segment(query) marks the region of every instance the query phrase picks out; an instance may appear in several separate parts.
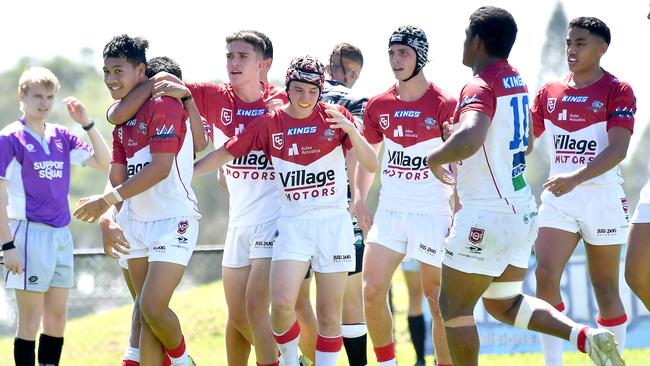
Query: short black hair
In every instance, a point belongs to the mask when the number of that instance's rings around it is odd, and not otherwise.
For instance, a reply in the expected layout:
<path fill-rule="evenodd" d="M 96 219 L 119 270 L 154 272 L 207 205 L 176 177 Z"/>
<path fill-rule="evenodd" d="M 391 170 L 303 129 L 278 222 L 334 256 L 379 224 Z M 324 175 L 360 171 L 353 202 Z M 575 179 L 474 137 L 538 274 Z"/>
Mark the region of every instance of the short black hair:
<path fill-rule="evenodd" d="M 330 56 L 338 56 L 342 58 L 346 58 L 353 61 L 363 67 L 363 56 L 361 50 L 357 47 L 349 43 L 344 42 L 336 45 L 333 50 Z"/>
<path fill-rule="evenodd" d="M 572 28 L 576 27 L 581 28 L 587 30 L 591 34 L 600 37 L 609 45 L 611 40 L 611 35 L 610 30 L 606 24 L 601 20 L 597 18 L 593 17 L 579 17 L 570 21 L 568 28 Z"/>
<path fill-rule="evenodd" d="M 243 30 L 234 33 L 226 37 L 226 44 L 236 41 L 241 41 L 249 44 L 253 47 L 255 52 L 264 57 L 265 50 L 266 46 L 264 40 L 255 33 L 253 31 Z"/>
<path fill-rule="evenodd" d="M 103 50 L 103 58 L 120 58 L 125 57 L 129 63 L 135 66 L 141 63 L 147 64 L 146 55 L 146 50 L 149 46 L 149 42 L 145 39 L 140 37 L 131 37 L 126 34 L 122 34 L 114 37 L 111 41 L 106 44 Z"/>
<path fill-rule="evenodd" d="M 146 77 L 150 78 L 160 72 L 166 72 L 173 75 L 182 80 L 182 71 L 179 64 L 171 58 L 164 56 L 156 57 L 150 59 L 147 63 L 147 67 L 145 73 Z"/>
<path fill-rule="evenodd" d="M 485 45 L 486 52 L 492 56 L 507 59 L 514 44 L 517 33 L 517 25 L 512 15 L 504 9 L 492 6 L 484 6 L 476 10 L 470 17 L 470 23 L 469 27 L 470 35 L 478 35 Z"/>
<path fill-rule="evenodd" d="M 253 30 L 249 31 L 253 33 L 263 40 L 264 44 L 264 48 L 263 57 L 264 60 L 272 59 L 273 57 L 273 45 L 271 41 L 267 35 L 259 31 Z"/>

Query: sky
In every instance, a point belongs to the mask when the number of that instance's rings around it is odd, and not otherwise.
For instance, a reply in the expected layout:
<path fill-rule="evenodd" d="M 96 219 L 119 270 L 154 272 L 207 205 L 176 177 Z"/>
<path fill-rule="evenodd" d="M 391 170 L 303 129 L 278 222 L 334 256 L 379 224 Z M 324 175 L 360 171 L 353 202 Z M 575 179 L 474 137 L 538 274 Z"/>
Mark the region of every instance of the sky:
<path fill-rule="evenodd" d="M 469 15 L 486 2 L 473 0 L 443 2 L 434 0 L 366 1 L 357 0 L 317 2 L 277 0 L 273 2 L 260 0 L 234 1 L 156 1 L 114 0 L 102 2 L 74 0 L 62 1 L 11 1 L 3 2 L 3 20 L 0 24 L 0 51 L 0 72 L 14 66 L 19 59 L 26 56 L 45 59 L 58 55 L 81 61 L 81 49 L 88 48 L 94 52 L 91 62 L 100 70 L 102 46 L 115 35 L 123 33 L 147 38 L 150 42 L 149 57 L 165 55 L 173 58 L 181 65 L 186 81 L 225 80 L 225 37 L 236 30 L 253 28 L 266 33 L 274 44 L 275 56 L 269 79 L 283 80 L 290 58 L 309 53 L 325 61 L 334 45 L 344 41 L 357 45 L 364 54 L 364 68 L 355 89 L 362 95 L 371 96 L 383 92 L 395 82 L 388 63 L 387 42 L 391 32 L 401 25 L 411 24 L 423 27 L 431 44 L 430 62 L 424 70 L 427 77 L 455 96 L 472 72 L 461 64 L 462 44 Z M 568 18 L 579 16 L 596 16 L 605 21 L 612 31 L 612 43 L 602 62 L 604 68 L 632 85 L 639 101 L 637 119 L 648 122 L 650 111 L 643 102 L 650 97 L 646 70 L 650 54 L 646 39 L 640 36 L 650 34 L 650 21 L 646 19 L 649 7 L 646 0 L 624 0 L 617 2 L 626 6 L 612 6 L 612 0 L 564 0 L 563 4 Z M 495 0 L 490 4 L 510 10 L 519 26 L 518 36 L 509 61 L 519 69 L 531 92 L 535 92 L 546 28 L 556 0 L 531 1 Z"/>

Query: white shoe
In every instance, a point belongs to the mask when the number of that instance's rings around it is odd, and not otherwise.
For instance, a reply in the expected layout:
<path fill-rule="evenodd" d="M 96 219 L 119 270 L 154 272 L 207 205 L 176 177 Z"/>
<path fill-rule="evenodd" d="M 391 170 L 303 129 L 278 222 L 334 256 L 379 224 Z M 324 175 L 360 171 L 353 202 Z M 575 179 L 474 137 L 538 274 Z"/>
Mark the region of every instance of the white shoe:
<path fill-rule="evenodd" d="M 624 366 L 625 362 L 617 349 L 613 333 L 605 329 L 589 329 L 586 333 L 586 338 L 588 353 L 595 365 L 600 366 Z"/>

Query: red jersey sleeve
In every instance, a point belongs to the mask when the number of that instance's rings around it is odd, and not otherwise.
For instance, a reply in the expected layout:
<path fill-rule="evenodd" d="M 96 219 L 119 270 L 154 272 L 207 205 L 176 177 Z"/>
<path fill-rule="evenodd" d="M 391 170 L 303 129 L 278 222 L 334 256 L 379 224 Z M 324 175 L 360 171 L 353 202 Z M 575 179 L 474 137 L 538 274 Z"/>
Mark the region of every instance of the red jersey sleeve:
<path fill-rule="evenodd" d="M 271 116 L 267 114 L 257 118 L 246 128 L 242 134 L 231 137 L 224 145 L 225 149 L 234 157 L 240 157 L 248 154 L 253 150 L 263 150 L 268 157 L 268 124 L 271 123 Z"/>
<path fill-rule="evenodd" d="M 441 133 L 441 135 L 444 135 L 443 127 L 443 123 L 446 122 L 454 123 L 454 116 L 458 107 L 458 103 L 456 99 L 450 97 L 441 104 L 438 116 L 438 122 L 437 126 Z"/>
<path fill-rule="evenodd" d="M 608 108 L 607 131 L 612 127 L 623 127 L 633 132 L 634 118 L 634 114 L 636 110 L 636 99 L 631 87 L 626 83 L 620 82 L 610 95 L 608 102 Z"/>
<path fill-rule="evenodd" d="M 348 134 L 340 130 L 340 141 L 344 151 L 348 151 L 352 149 L 352 144 Z M 345 108 L 339 105 L 335 106 L 355 127 L 356 129 L 356 124 L 354 118 L 350 112 Z"/>
<path fill-rule="evenodd" d="M 494 115 L 496 106 L 496 98 L 494 90 L 485 84 L 480 84 L 472 82 L 464 86 L 459 99 L 460 103 L 457 115 L 459 121 L 462 113 L 469 111 L 475 111 L 483 113 L 487 115 L 492 119 Z"/>
<path fill-rule="evenodd" d="M 383 141 L 383 133 L 380 126 L 380 120 L 383 118 L 389 118 L 389 116 L 376 115 L 378 114 L 375 110 L 374 100 L 372 100 L 367 103 L 365 112 L 363 120 L 364 122 L 363 135 L 370 144 L 375 144 L 379 143 Z"/>
<path fill-rule="evenodd" d="M 530 108 L 530 115 L 532 120 L 533 126 L 533 132 L 535 137 L 541 136 L 545 130 L 544 115 L 545 88 L 541 88 L 537 93 Z"/>
<path fill-rule="evenodd" d="M 126 165 L 127 161 L 126 157 L 126 153 L 123 145 L 121 136 L 122 134 L 122 126 L 116 126 L 113 131 L 112 156 L 111 163 L 117 164 L 121 164 Z"/>
<path fill-rule="evenodd" d="M 179 151 L 185 137 L 187 127 L 185 123 L 187 119 L 187 115 L 184 109 L 176 99 L 168 97 L 163 97 L 152 101 L 154 104 L 151 110 L 151 114 L 147 119 L 148 133 L 150 137 L 150 153 L 172 153 L 176 154 Z"/>

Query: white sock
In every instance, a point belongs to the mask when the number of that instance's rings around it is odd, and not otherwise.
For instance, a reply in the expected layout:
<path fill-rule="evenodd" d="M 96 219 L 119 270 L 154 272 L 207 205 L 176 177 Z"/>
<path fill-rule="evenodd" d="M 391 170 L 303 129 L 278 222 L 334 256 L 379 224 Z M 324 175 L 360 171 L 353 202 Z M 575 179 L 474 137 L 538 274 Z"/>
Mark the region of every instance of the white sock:
<path fill-rule="evenodd" d="M 397 366 L 395 357 L 394 359 L 387 361 L 382 362 L 378 362 L 378 366 Z"/>
<path fill-rule="evenodd" d="M 605 320 L 598 316 L 598 328 L 604 328 L 612 332 L 617 343 L 617 347 L 618 351 L 622 354 L 624 347 L 626 337 L 627 323 L 627 315 L 625 314 L 617 318 Z"/>
<path fill-rule="evenodd" d="M 543 351 L 545 363 L 546 366 L 562 366 L 563 339 L 553 336 L 544 334 L 540 334 L 541 338 L 542 351 Z M 563 303 L 559 304 L 554 307 L 560 312 L 563 313 L 565 312 L 565 308 Z"/>
<path fill-rule="evenodd" d="M 184 353 L 179 357 L 178 358 L 174 358 L 170 356 L 171 364 L 173 366 L 187 366 L 188 362 L 188 350 L 186 349 Z"/>
<path fill-rule="evenodd" d="M 280 334 L 273 332 L 281 354 L 280 361 L 281 364 L 287 366 L 299 366 L 298 350 L 300 337 L 300 328 L 297 319 L 293 326 L 284 332 Z"/>
<path fill-rule="evenodd" d="M 125 360 L 140 362 L 140 352 L 138 348 L 130 347 L 130 346 L 126 348 L 123 358 Z"/>
<path fill-rule="evenodd" d="M 333 337 L 328 337 L 318 334 L 316 346 L 315 364 L 321 366 L 336 366 L 337 361 L 340 350 L 342 346 L 343 339 L 341 335 Z"/>

